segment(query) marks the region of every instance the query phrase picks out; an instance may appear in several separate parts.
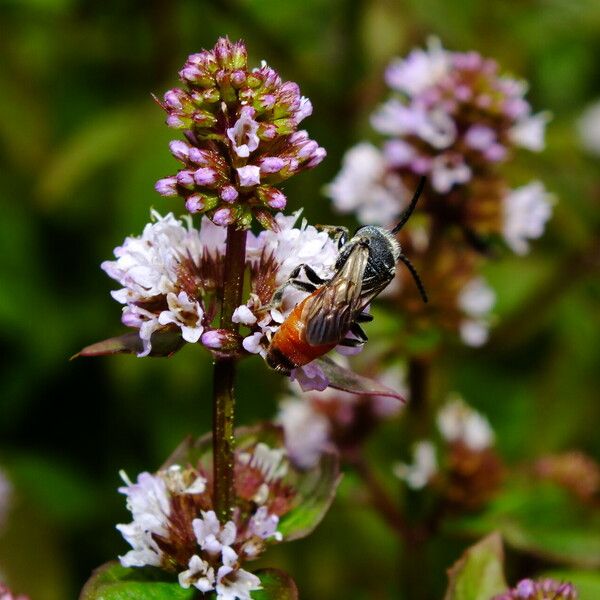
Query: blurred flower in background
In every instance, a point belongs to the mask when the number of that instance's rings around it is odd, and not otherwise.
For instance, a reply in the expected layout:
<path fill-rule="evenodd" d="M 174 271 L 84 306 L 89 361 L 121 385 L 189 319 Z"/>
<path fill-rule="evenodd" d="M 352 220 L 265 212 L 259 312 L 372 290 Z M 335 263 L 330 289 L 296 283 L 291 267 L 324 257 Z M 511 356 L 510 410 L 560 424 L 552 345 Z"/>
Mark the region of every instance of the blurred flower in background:
<path fill-rule="evenodd" d="M 503 238 L 506 245 L 519 255 L 529 251 L 529 241 L 540 237 L 552 212 L 552 198 L 538 180 L 513 190 L 498 167 L 512 160 L 519 148 L 537 152 L 543 150 L 545 127 L 549 113 L 534 114 L 525 97 L 527 84 L 502 73 L 497 63 L 474 52 L 453 52 L 443 49 L 438 39 L 431 39 L 426 50 L 415 49 L 406 58 L 392 60 L 384 76 L 393 96 L 377 109 L 371 119 L 372 127 L 387 139 L 380 148 L 364 141 L 350 149 L 344 157 L 341 171 L 325 190 L 339 212 L 353 212 L 361 223 L 389 226 L 399 217 L 407 198 L 421 176 L 428 176 L 428 184 L 417 207 L 423 219 L 414 218 L 401 237 L 407 253 L 423 277 L 431 299 L 430 307 L 422 307 L 406 287 L 406 273 L 397 275 L 402 282 L 395 301 L 413 330 L 424 330 L 432 324 L 457 333 L 467 345 L 480 346 L 488 339 L 489 320 L 488 314 L 494 303 L 494 294 L 478 274 L 482 261 L 480 255 L 489 253 L 489 244 L 495 238 Z M 463 312 L 464 318 L 448 317 L 458 311 Z M 410 232 L 416 227 L 417 238 Z"/>
<path fill-rule="evenodd" d="M 570 583 L 556 581 L 551 579 L 544 579 L 535 581 L 530 579 L 524 579 L 518 583 L 515 587 L 506 593 L 497 596 L 492 600 L 578 600 L 579 597 L 576 588 Z"/>
<path fill-rule="evenodd" d="M 1 532 L 9 511 L 12 497 L 13 489 L 12 485 L 2 469 L 0 469 L 0 532 Z"/>

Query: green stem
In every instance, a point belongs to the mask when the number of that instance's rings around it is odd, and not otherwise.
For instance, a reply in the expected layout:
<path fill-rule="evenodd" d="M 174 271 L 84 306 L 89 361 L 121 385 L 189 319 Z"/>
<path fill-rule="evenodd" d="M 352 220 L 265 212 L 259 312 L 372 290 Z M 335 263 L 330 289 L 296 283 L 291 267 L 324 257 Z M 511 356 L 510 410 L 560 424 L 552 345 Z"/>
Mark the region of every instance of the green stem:
<path fill-rule="evenodd" d="M 213 496 L 215 510 L 221 522 L 230 520 L 234 502 L 234 454 L 235 446 L 234 427 L 235 407 L 234 384 L 237 359 L 232 357 L 216 357 L 214 361 L 213 380 L 213 469 L 214 491 Z M 239 327 L 231 321 L 235 308 L 241 304 L 245 264 L 246 230 L 238 230 L 233 225 L 228 227 L 224 268 L 223 292 L 220 327 L 236 332 Z"/>

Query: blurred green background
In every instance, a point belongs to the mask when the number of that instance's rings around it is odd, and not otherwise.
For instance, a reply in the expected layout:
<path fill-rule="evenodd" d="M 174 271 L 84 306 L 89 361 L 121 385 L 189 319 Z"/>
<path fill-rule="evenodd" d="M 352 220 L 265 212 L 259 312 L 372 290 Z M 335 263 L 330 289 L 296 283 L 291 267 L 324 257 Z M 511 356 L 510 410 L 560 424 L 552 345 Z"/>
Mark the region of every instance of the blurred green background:
<path fill-rule="evenodd" d="M 310 222 L 352 222 L 334 215 L 321 189 L 337 173 L 344 150 L 360 139 L 371 136 L 367 116 L 386 93 L 381 72 L 391 57 L 405 54 L 433 33 L 451 50 L 474 49 L 497 59 L 506 70 L 531 81 L 529 98 L 535 110 L 548 109 L 553 113 L 544 154 L 519 157 L 508 169 L 515 186 L 539 177 L 559 199 L 547 232 L 527 258 L 505 256 L 485 272 L 498 293 L 497 325 L 489 346 L 481 350 L 453 349 L 439 367 L 433 390 L 441 395 L 456 389 L 491 419 L 501 452 L 509 463 L 530 459 L 544 452 L 578 448 L 600 458 L 598 387 L 600 383 L 599 242 L 600 158 L 583 154 L 574 125 L 583 108 L 600 97 L 600 3 L 595 0 L 378 0 L 233 1 L 0 0 L 0 347 L 3 356 L 0 380 L 0 467 L 8 473 L 15 488 L 14 506 L 0 541 L 0 570 L 33 600 L 73 599 L 93 568 L 127 549 L 113 525 L 128 520 L 122 497 L 116 493 L 119 468 L 132 473 L 155 469 L 187 433 L 202 434 L 210 428 L 210 357 L 198 347 L 187 347 L 171 361 L 117 357 L 69 362 L 67 358 L 88 343 L 120 333 L 119 307 L 108 295 L 114 285 L 98 266 L 127 235 L 140 233 L 152 206 L 162 212 L 182 212 L 180 201 L 158 197 L 153 182 L 176 168 L 166 144 L 174 137 L 151 98 L 176 84 L 176 74 L 188 54 L 213 45 L 219 35 L 246 39 L 252 64 L 264 58 L 286 78 L 297 81 L 314 106 L 314 115 L 303 124 L 329 153 L 321 167 L 293 179 L 286 188 L 292 210 L 303 207 Z M 313 537 L 273 550 L 263 562 L 289 569 L 305 597 L 319 600 L 401 598 L 406 592 L 396 577 L 401 559 L 394 534 L 364 507 L 353 476 L 347 475 L 333 509 Z M 239 423 L 273 416 L 283 382 L 255 359 L 244 361 L 239 379 Z M 446 570 L 469 540 L 459 540 L 434 547 L 423 566 L 423 576 L 433 581 L 434 598 L 441 597 Z M 373 446 L 373 453 L 391 462 L 400 446 L 393 426 Z M 526 566 L 516 561 L 515 574 Z"/>

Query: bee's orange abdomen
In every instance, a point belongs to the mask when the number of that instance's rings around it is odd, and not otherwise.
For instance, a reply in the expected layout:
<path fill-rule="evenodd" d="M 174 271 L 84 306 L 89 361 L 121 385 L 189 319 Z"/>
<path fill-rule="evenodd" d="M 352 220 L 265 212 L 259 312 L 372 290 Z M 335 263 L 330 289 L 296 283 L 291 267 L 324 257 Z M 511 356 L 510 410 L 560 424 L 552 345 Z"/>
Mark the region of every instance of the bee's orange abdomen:
<path fill-rule="evenodd" d="M 307 304 L 318 291 L 306 298 L 295 307 L 285 320 L 272 338 L 266 357 L 267 364 L 277 370 L 288 372 L 297 367 L 305 365 L 328 352 L 335 347 L 337 343 L 314 346 L 308 344 L 304 337 L 305 323 L 303 316 Z"/>

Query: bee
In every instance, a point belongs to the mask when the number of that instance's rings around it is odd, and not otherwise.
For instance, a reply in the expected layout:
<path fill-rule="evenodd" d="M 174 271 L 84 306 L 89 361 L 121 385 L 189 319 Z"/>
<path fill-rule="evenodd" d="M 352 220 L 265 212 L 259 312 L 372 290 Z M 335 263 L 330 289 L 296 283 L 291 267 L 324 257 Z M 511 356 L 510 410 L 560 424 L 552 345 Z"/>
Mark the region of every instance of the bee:
<path fill-rule="evenodd" d="M 412 275 L 424 302 L 427 302 L 427 296 L 420 278 L 413 265 L 402 252 L 399 242 L 394 236 L 405 225 L 412 213 L 425 185 L 425 178 L 421 178 L 409 205 L 402 214 L 397 225 L 390 230 L 375 226 L 361 226 L 350 240 L 346 228 L 334 228 L 338 233 L 338 245 L 340 250 L 333 277 L 328 280 L 322 279 L 310 266 L 302 264 L 295 268 L 289 279 L 274 295 L 271 304 L 280 303 L 287 285 L 312 293 L 297 304 L 273 336 L 267 350 L 266 361 L 271 368 L 288 374 L 293 369 L 304 365 L 325 354 L 338 345 L 354 347 L 366 343 L 367 337 L 359 324 L 373 319 L 365 310 L 371 301 L 388 286 L 395 276 L 397 262 L 403 262 Z M 305 274 L 307 281 L 299 279 L 301 272 Z M 354 338 L 345 338 L 348 333 L 353 334 Z"/>

